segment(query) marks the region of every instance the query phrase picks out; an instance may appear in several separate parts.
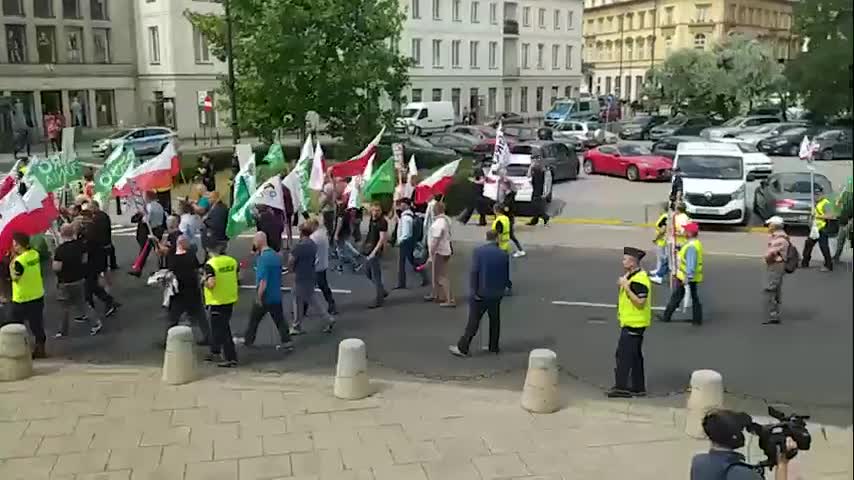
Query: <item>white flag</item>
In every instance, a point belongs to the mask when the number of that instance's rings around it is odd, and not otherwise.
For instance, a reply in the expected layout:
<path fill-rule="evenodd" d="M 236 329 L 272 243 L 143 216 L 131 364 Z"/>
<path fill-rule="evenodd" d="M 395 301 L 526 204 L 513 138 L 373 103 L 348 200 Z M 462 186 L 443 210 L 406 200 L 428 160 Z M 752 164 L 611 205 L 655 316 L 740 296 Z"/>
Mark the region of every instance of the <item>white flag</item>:
<path fill-rule="evenodd" d="M 361 186 L 362 176 L 353 176 L 345 189 L 344 193 L 349 195 L 347 205 L 348 209 L 358 208 L 359 206 L 360 184 Z"/>
<path fill-rule="evenodd" d="M 281 187 L 286 187 L 289 191 L 295 213 L 296 212 L 300 211 L 301 202 L 300 187 L 300 176 L 297 169 L 293 169 L 281 182 Z"/>
<path fill-rule="evenodd" d="M 370 180 L 373 172 L 373 162 L 376 155 L 372 154 L 369 159 L 363 172 L 361 176 L 361 182 L 360 186 L 363 185 Z"/>
<path fill-rule="evenodd" d="M 241 178 L 245 180 L 247 186 L 249 191 L 255 191 L 256 187 L 255 162 L 255 156 L 253 152 L 250 156 L 248 161 L 242 165 L 238 173 L 234 179 L 234 185 L 239 185 Z M 235 199 L 233 197 L 230 204 L 235 205 Z M 235 193 L 238 191 L 235 187 Z"/>
<path fill-rule="evenodd" d="M 284 206 L 282 184 L 279 175 L 274 175 L 268 179 L 255 191 L 250 199 L 250 204 L 265 205 L 284 211 Z"/>
<path fill-rule="evenodd" d="M 414 153 L 410 158 L 408 165 L 407 179 L 412 179 L 410 178 L 415 177 L 418 175 L 418 171 L 416 163 Z"/>
<path fill-rule="evenodd" d="M 496 137 L 491 169 L 493 173 L 498 172 L 505 168 L 509 164 L 511 156 L 509 147 L 503 129 L 503 124 L 499 123 L 496 133 Z"/>
<path fill-rule="evenodd" d="M 804 136 L 800 144 L 799 153 L 799 158 L 802 160 L 806 160 L 810 159 L 811 155 L 811 148 L 810 150 L 811 143 L 808 137 Z"/>
<path fill-rule="evenodd" d="M 323 168 L 324 153 L 319 143 L 314 151 L 312 166 L 309 181 L 309 187 L 311 190 L 320 191 L 323 189 L 325 175 Z"/>

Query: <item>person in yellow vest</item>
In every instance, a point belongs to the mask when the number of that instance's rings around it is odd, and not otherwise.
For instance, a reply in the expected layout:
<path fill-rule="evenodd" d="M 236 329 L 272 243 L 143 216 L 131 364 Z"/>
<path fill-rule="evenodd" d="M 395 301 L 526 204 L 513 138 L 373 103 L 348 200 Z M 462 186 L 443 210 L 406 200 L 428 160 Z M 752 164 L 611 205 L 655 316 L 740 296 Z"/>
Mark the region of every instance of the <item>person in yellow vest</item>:
<path fill-rule="evenodd" d="M 686 212 L 686 206 L 682 201 L 676 204 L 675 212 L 673 215 L 673 231 L 668 230 L 669 214 L 665 214 L 665 217 L 663 225 L 661 217 L 658 220 L 656 226 L 657 234 L 661 228 L 663 232 L 660 239 L 662 243 L 663 255 L 655 273 L 650 275 L 650 280 L 654 283 L 660 285 L 665 277 L 670 273 L 670 252 L 669 247 L 672 247 L 676 253 L 687 242 L 685 234 L 684 226 L 691 221 Z M 659 238 L 658 234 L 656 240 L 656 245 L 659 245 Z"/>
<path fill-rule="evenodd" d="M 222 361 L 217 366 L 231 369 L 237 365 L 237 356 L 230 326 L 230 322 L 234 306 L 238 300 L 238 270 L 239 266 L 237 260 L 225 254 L 226 243 L 222 242 L 210 250 L 211 257 L 204 266 L 204 301 L 209 317 L 212 340 L 210 346 L 210 353 L 204 360 L 209 361 L 215 361 L 222 352 Z"/>
<path fill-rule="evenodd" d="M 498 247 L 509 255 L 511 252 L 511 219 L 506 215 L 504 206 L 501 202 L 496 202 L 493 207 L 493 211 L 495 215 L 495 219 L 492 225 L 491 229 L 497 233 L 497 243 Z M 512 294 L 512 282 L 508 274 L 506 295 Z"/>
<path fill-rule="evenodd" d="M 703 245 L 697 237 L 699 232 L 699 224 L 690 221 L 684 228 L 687 241 L 679 250 L 677 256 L 677 264 L 676 281 L 672 291 L 670 299 L 663 314 L 658 320 L 665 322 L 670 322 L 673 314 L 684 298 L 686 288 L 690 291 L 692 306 L 692 324 L 698 326 L 702 324 L 702 307 L 698 292 L 698 286 L 703 280 Z"/>
<path fill-rule="evenodd" d="M 813 213 L 815 226 L 818 231 L 818 238 L 814 239 L 808 236 L 805 241 L 802 254 L 801 267 L 808 268 L 810 263 L 812 252 L 817 242 L 823 257 L 824 261 L 821 271 L 826 272 L 832 271 L 833 267 L 833 263 L 829 245 L 829 236 L 838 234 L 836 231 L 830 232 L 829 226 L 837 227 L 835 221 L 836 217 L 832 215 L 832 207 L 822 188 L 816 183 L 815 190 L 816 202 Z"/>
<path fill-rule="evenodd" d="M 668 219 L 667 204 L 665 203 L 662 207 L 662 212 L 654 224 L 655 230 L 655 235 L 653 242 L 656 247 L 656 268 L 648 273 L 650 277 L 657 277 L 661 278 L 663 270 L 667 262 L 667 251 L 666 247 L 667 239 L 666 240 Z"/>
<path fill-rule="evenodd" d="M 622 263 L 624 273 L 617 282 L 619 288 L 617 316 L 621 330 L 616 352 L 615 385 L 605 394 L 610 398 L 628 398 L 646 395 L 644 365 L 642 346 L 644 333 L 651 323 L 651 308 L 652 298 L 651 285 L 647 272 L 640 268 L 640 261 L 645 255 L 645 251 L 632 247 L 624 247 Z"/>
<path fill-rule="evenodd" d="M 13 323 L 27 324 L 35 339 L 35 346 L 32 354 L 33 358 L 42 358 L 46 356 L 45 347 L 46 337 L 43 320 L 44 302 L 44 286 L 41 272 L 40 255 L 36 250 L 31 248 L 29 236 L 16 231 L 13 235 L 13 256 L 10 266 L 10 274 L 12 281 L 12 302 L 11 315 Z"/>

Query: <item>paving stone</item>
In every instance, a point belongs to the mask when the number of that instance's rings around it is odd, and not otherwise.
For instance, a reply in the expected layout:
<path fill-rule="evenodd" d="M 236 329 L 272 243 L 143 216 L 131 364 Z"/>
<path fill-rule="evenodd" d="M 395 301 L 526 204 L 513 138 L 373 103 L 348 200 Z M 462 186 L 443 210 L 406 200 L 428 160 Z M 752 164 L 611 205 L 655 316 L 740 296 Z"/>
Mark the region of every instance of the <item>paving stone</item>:
<path fill-rule="evenodd" d="M 466 437 L 440 438 L 433 441 L 443 461 L 455 462 L 456 461 L 469 462 L 471 458 L 488 455 L 490 453 L 485 443 L 481 437 L 477 436 L 464 436 Z"/>
<path fill-rule="evenodd" d="M 93 435 L 91 434 L 70 434 L 43 438 L 38 449 L 38 455 L 76 453 L 85 451 L 89 448 Z"/>
<path fill-rule="evenodd" d="M 71 434 L 75 429 L 78 419 L 76 416 L 69 418 L 60 418 L 41 420 L 36 420 L 30 421 L 25 434 L 33 436 L 58 436 Z"/>
<path fill-rule="evenodd" d="M 438 461 L 441 456 L 434 443 L 430 441 L 422 441 L 420 442 L 403 442 L 390 445 L 390 450 L 395 464 L 403 464 L 425 462 Z"/>
<path fill-rule="evenodd" d="M 198 425 L 190 427 L 190 441 L 202 443 L 215 440 L 226 441 L 237 440 L 239 437 L 239 432 L 240 428 L 238 423 L 213 423 L 215 424 Z"/>
<path fill-rule="evenodd" d="M 471 460 L 480 473 L 484 480 L 496 479 L 503 478 L 528 475 L 529 473 L 517 454 L 506 454 L 504 455 L 495 455 L 476 457 Z"/>
<path fill-rule="evenodd" d="M 423 466 L 429 480 L 482 480 L 481 476 L 471 461 L 467 460 L 462 460 L 446 461 L 441 461 L 424 463 Z"/>
<path fill-rule="evenodd" d="M 78 425 L 77 434 L 84 434 L 87 432 L 92 432 L 93 438 L 89 448 L 99 449 L 122 448 L 133 448 L 139 446 L 142 436 L 142 432 L 131 427 L 118 426 L 112 427 L 100 427 L 92 430 L 82 429 L 82 431 Z"/>
<path fill-rule="evenodd" d="M 290 476 L 292 472 L 290 455 L 276 455 L 274 456 L 268 456 L 252 458 L 244 458 L 239 460 L 239 476 L 240 480 L 269 480 L 274 478 Z"/>
<path fill-rule="evenodd" d="M 316 475 L 321 476 L 328 475 L 342 471 L 344 468 L 340 451 L 336 449 L 330 450 L 317 450 L 312 452 L 291 454 L 291 463 L 294 476 L 305 476 Z"/>
<path fill-rule="evenodd" d="M 107 466 L 107 470 L 119 470 L 123 469 L 136 470 L 154 470 L 160 463 L 163 451 L 163 447 L 159 446 L 153 446 L 149 447 L 123 448 L 112 449 L 110 455 Z"/>
<path fill-rule="evenodd" d="M 214 460 L 234 459 L 246 457 L 259 456 L 263 455 L 262 440 L 260 437 L 232 440 L 214 440 Z"/>
<path fill-rule="evenodd" d="M 144 431 L 139 445 L 142 446 L 185 444 L 189 443 L 190 438 L 191 428 L 184 426 L 179 427 L 159 428 L 150 431 L 148 430 Z"/>
<path fill-rule="evenodd" d="M 183 463 L 178 464 L 172 463 L 174 464 L 161 465 L 151 470 L 139 469 L 134 469 L 131 474 L 131 480 L 184 480 L 185 466 Z"/>
<path fill-rule="evenodd" d="M 185 391 L 165 391 L 157 394 L 152 405 L 152 410 L 171 410 L 178 409 L 193 408 L 197 406 L 197 395 L 191 390 L 187 390 Z"/>
<path fill-rule="evenodd" d="M 171 419 L 171 425 L 176 426 L 188 426 L 192 427 L 197 426 L 213 424 L 217 423 L 216 411 L 209 407 L 195 407 L 197 408 L 176 409 L 172 412 Z"/>
<path fill-rule="evenodd" d="M 115 471 L 96 473 L 77 475 L 74 480 L 130 480 L 131 472 L 130 470 L 122 470 L 120 471 Z"/>
<path fill-rule="evenodd" d="M 365 427 L 361 427 L 357 429 L 360 438 L 366 443 L 383 443 L 390 445 L 408 441 L 409 439 L 404 432 L 403 427 L 397 423 L 393 425 L 382 425 Z"/>
<path fill-rule="evenodd" d="M 188 463 L 186 469 L 185 480 L 234 480 L 238 478 L 238 464 L 236 460 L 222 460 L 218 461 L 195 463 Z"/>
<path fill-rule="evenodd" d="M 109 454 L 109 450 L 90 450 L 84 453 L 77 453 L 60 455 L 53 470 L 54 474 L 69 474 L 96 473 L 104 471 L 108 462 Z"/>
<path fill-rule="evenodd" d="M 340 448 L 360 445 L 364 442 L 355 429 L 349 429 L 345 428 L 334 428 L 326 430 L 316 430 L 311 434 L 314 441 L 315 448 L 321 449 Z"/>
<path fill-rule="evenodd" d="M 55 455 L 48 455 L 39 457 L 17 458 L 7 460 L 0 464 L 0 477 L 4 480 L 31 480 L 48 479 L 51 471 L 56 463 L 58 457 Z"/>
<path fill-rule="evenodd" d="M 274 417 L 272 418 L 265 418 L 256 420 L 242 421 L 239 424 L 239 438 L 250 438 L 268 435 L 283 434 L 288 432 L 286 420 L 284 417 Z"/>
<path fill-rule="evenodd" d="M 209 461 L 213 460 L 213 442 L 192 442 L 186 445 L 170 445 L 163 447 L 163 452 L 161 460 L 161 465 L 173 465 L 178 464 L 183 465 L 184 463 Z"/>
<path fill-rule="evenodd" d="M 330 415 L 327 413 L 316 413 L 312 414 L 295 414 L 287 417 L 288 432 L 298 432 L 313 431 L 327 429 L 332 429 Z"/>
<path fill-rule="evenodd" d="M 372 470 L 376 480 L 427 480 L 427 476 L 420 464 L 413 464 L 409 465 L 397 465 L 374 467 Z"/>
<path fill-rule="evenodd" d="M 315 448 L 313 443 L 311 434 L 307 433 L 284 433 L 286 434 L 270 435 L 262 437 L 263 455 L 305 452 L 309 452 Z"/>
<path fill-rule="evenodd" d="M 6 458 L 25 457 L 34 456 L 42 440 L 42 437 L 34 436 L 25 436 L 20 438 L 0 438 L 0 459 Z"/>
<path fill-rule="evenodd" d="M 371 469 L 360 469 L 356 470 L 343 471 L 322 475 L 320 476 L 320 480 L 375 480 L 375 477 Z"/>
<path fill-rule="evenodd" d="M 9 441 L 11 442 L 18 439 L 23 436 L 30 422 L 28 421 L 12 421 L 6 422 L 0 422 L 0 442 L 5 441 Z"/>
<path fill-rule="evenodd" d="M 393 462 L 388 446 L 381 444 L 372 444 L 345 447 L 341 449 L 342 456 L 345 468 L 355 470 L 362 468 L 369 468 L 393 464 Z"/>

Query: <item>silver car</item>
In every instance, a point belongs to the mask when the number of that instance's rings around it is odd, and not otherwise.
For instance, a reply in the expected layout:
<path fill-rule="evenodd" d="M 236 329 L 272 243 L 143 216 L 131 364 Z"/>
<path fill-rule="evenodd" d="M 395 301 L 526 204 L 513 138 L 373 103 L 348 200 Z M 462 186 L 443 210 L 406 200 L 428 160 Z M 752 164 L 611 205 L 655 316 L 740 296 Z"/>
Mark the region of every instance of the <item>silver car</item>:
<path fill-rule="evenodd" d="M 118 144 L 123 144 L 133 148 L 136 156 L 159 154 L 167 144 L 177 138 L 177 133 L 167 127 L 154 127 L 139 127 L 119 130 L 107 137 L 94 141 L 92 147 L 93 156 L 97 158 L 106 157 Z"/>
<path fill-rule="evenodd" d="M 709 139 L 714 139 L 723 137 L 727 135 L 736 135 L 743 132 L 748 129 L 770 123 L 776 123 L 780 122 L 780 118 L 776 116 L 764 115 L 759 115 L 755 116 L 740 116 L 729 119 L 721 125 L 704 129 L 700 132 L 700 136 Z"/>
<path fill-rule="evenodd" d="M 779 135 L 783 132 L 794 128 L 807 126 L 807 122 L 780 122 L 778 123 L 768 123 L 741 133 L 733 135 L 726 135 L 725 137 L 731 136 L 737 138 L 745 143 L 748 143 L 755 146 L 762 140 Z"/>

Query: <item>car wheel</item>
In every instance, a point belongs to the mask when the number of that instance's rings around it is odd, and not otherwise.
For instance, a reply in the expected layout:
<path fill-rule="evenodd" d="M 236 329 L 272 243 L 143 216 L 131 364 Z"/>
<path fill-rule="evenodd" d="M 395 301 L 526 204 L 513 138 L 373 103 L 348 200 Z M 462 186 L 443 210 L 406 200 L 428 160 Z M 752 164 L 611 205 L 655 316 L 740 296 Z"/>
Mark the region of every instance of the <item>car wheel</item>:
<path fill-rule="evenodd" d="M 642 132 L 641 135 L 641 140 L 649 140 L 649 133 L 647 132 Z"/>
<path fill-rule="evenodd" d="M 830 147 L 829 149 L 823 150 L 821 153 L 821 159 L 823 160 L 830 161 L 834 159 L 834 155 L 833 151 Z"/>
<path fill-rule="evenodd" d="M 742 221 L 738 224 L 741 226 L 745 226 L 749 225 L 750 219 L 751 217 L 749 209 L 745 209 L 744 215 Z"/>
<path fill-rule="evenodd" d="M 588 159 L 585 159 L 583 163 L 583 167 L 585 175 L 590 175 L 595 173 L 594 167 L 592 161 Z"/>
<path fill-rule="evenodd" d="M 626 177 L 628 180 L 633 182 L 639 180 L 640 174 L 639 176 L 639 171 L 637 167 L 633 165 L 630 165 L 627 169 L 626 173 Z"/>
<path fill-rule="evenodd" d="M 799 147 L 796 145 L 792 145 L 789 149 L 788 151 L 789 155 L 795 157 L 799 155 Z"/>

